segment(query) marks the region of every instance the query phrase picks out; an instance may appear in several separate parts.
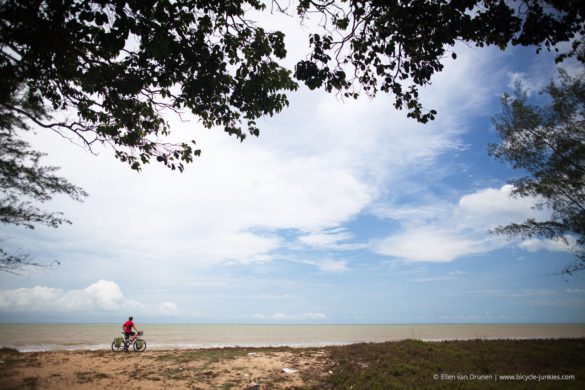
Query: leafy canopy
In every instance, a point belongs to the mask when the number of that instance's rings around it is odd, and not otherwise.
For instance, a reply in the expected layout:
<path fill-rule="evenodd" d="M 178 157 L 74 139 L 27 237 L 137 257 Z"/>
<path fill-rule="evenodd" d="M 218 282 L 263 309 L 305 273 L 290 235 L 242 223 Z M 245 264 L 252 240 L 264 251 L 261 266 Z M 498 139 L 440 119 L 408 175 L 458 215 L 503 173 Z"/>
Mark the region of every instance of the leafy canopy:
<path fill-rule="evenodd" d="M 573 56 L 585 63 L 582 37 L 585 33 L 582 1 L 570 0 L 303 0 L 284 6 L 277 0 L 269 2 L 271 12 L 294 13 L 301 22 L 321 25 L 320 33 L 308 36 L 306 59 L 295 59 L 296 65 L 289 70 L 278 63 L 287 56 L 283 32 L 266 30 L 251 16 L 268 12 L 266 4 L 260 0 L 2 0 L 0 10 L 0 223 L 22 225 L 28 228 L 43 224 L 55 227 L 68 222 L 61 214 L 43 211 L 31 202 L 45 202 L 58 193 L 80 201 L 87 194 L 55 173 L 57 168 L 40 165 L 41 155 L 19 138 L 18 132 L 33 128 L 48 129 L 81 141 L 89 149 L 98 142 L 112 146 L 117 157 L 137 170 L 154 159 L 173 169 L 181 170 L 201 153 L 194 142 L 167 142 L 171 130 L 162 113 L 191 111 L 206 128 L 218 127 L 244 141 L 246 134 L 259 135 L 256 119 L 282 111 L 288 104 L 286 93 L 298 88 L 297 80 L 311 89 L 321 88 L 354 99 L 360 92 L 374 97 L 379 91 L 394 95 L 394 106 L 422 123 L 434 119 L 437 111 L 425 108 L 419 98 L 419 87 L 430 84 L 433 74 L 442 70 L 445 55 L 457 59 L 452 49 L 457 41 L 479 46 L 535 45 L 539 49 L 557 50 L 558 43 L 571 42 L 568 51 L 558 53 L 557 61 Z M 0 249 L 0 262 L 8 271 L 33 262 L 27 255 L 10 254 Z"/>
<path fill-rule="evenodd" d="M 57 227 L 64 223 L 72 223 L 59 212 L 48 212 L 40 209 L 36 204 L 50 201 L 55 194 L 64 194 L 80 202 L 87 194 L 82 189 L 73 185 L 63 178 L 56 175 L 57 167 L 41 165 L 40 161 L 44 154 L 31 149 L 29 144 L 17 136 L 16 131 L 28 130 L 30 125 L 17 114 L 4 106 L 0 106 L 0 223 L 5 224 L 21 225 L 32 230 L 38 224 Z M 0 271 L 16 273 L 18 269 L 28 265 L 33 266 L 42 266 L 26 253 L 10 253 L 0 247 Z M 18 105 L 35 114 L 38 119 L 47 117 L 44 107 L 37 100 L 26 95 L 15 94 L 10 101 L 12 105 Z"/>
<path fill-rule="evenodd" d="M 575 55 L 584 60 L 581 37 L 585 31 L 582 8 L 579 0 L 370 0 L 301 0 L 284 8 L 277 0 L 270 2 L 272 12 L 294 13 L 305 23 L 310 19 L 322 26 L 322 33 L 309 35 L 309 54 L 289 70 L 278 63 L 287 56 L 283 31 L 268 31 L 251 19 L 251 15 L 269 11 L 261 0 L 42 0 L 32 1 L 6 0 L 0 3 L 0 107 L 44 127 L 79 137 L 89 149 L 95 142 L 111 144 L 118 158 L 137 169 L 154 158 L 172 169 L 181 169 L 201 152 L 193 142 L 164 143 L 171 130 L 161 113 L 166 110 L 190 111 L 208 128 L 216 126 L 243 140 L 247 134 L 258 135 L 257 118 L 278 113 L 289 104 L 285 93 L 297 89 L 295 78 L 312 89 L 320 88 L 355 98 L 360 91 L 372 96 L 380 91 L 394 95 L 396 108 L 407 108 L 409 116 L 423 122 L 433 119 L 437 112 L 425 109 L 419 99 L 418 88 L 429 84 L 434 73 L 441 71 L 444 58 L 458 41 L 480 46 L 535 45 L 552 49 L 560 42 L 573 42 L 569 50 L 559 54 L 558 60 Z M 66 115 L 64 120 L 43 118 L 16 99 L 16 94 Z"/>
<path fill-rule="evenodd" d="M 326 31 L 323 35 L 315 34 L 310 37 L 312 52 L 310 58 L 297 64 L 295 76 L 312 88 L 323 87 L 327 90 L 346 90 L 345 96 L 357 96 L 351 90 L 357 83 L 368 95 L 374 95 L 379 91 L 395 95 L 395 107 L 399 109 L 407 107 L 409 116 L 423 123 L 435 118 L 436 110 L 424 110 L 418 95 L 418 87 L 430 84 L 433 74 L 443 69 L 442 61 L 447 53 L 455 60 L 457 53 L 450 51 L 457 41 L 473 44 L 480 47 L 487 45 L 497 45 L 503 50 L 509 45 L 537 45 L 539 51 L 541 47 L 552 48 L 559 43 L 569 41 L 577 35 L 585 33 L 584 16 L 581 2 L 568 0 L 525 0 L 521 1 L 485 0 L 400 0 L 378 1 L 351 0 L 345 1 L 314 0 L 300 0 L 297 10 L 301 16 L 319 15 Z M 580 60 L 585 62 L 581 38 L 574 40 L 572 48 L 557 57 L 558 62 L 577 53 Z"/>
<path fill-rule="evenodd" d="M 519 197 L 534 197 L 540 200 L 540 207 L 546 207 L 553 211 L 549 221 L 537 221 L 531 218 L 523 222 L 499 227 L 494 231 L 511 236 L 540 237 L 564 241 L 568 246 L 567 234 L 576 237 L 576 245 L 572 248 L 578 260 L 564 271 L 570 272 L 585 269 L 585 72 L 575 79 L 561 70 L 559 83 L 551 82 L 542 92 L 550 98 L 550 104 L 543 106 L 535 106 L 528 104 L 527 93 L 518 87 L 514 96 L 504 95 L 502 99 L 503 113 L 494 118 L 495 126 L 503 141 L 499 144 L 492 145 L 490 153 L 498 159 L 511 163 L 513 167 L 528 174 L 511 182 L 514 187 L 512 194 Z"/>
<path fill-rule="evenodd" d="M 96 142 L 110 143 L 114 148 L 118 158 L 129 163 L 135 169 L 155 158 L 171 168 L 183 169 L 182 162 L 189 162 L 200 152 L 190 143 L 169 144 L 158 139 L 169 134 L 168 125 L 161 115 L 164 109 L 177 110 L 187 108 L 200 119 L 206 127 L 218 126 L 243 139 L 246 132 L 257 135 L 259 131 L 254 120 L 258 117 L 279 112 L 289 103 L 282 91 L 296 89 L 289 72 L 275 61 L 286 56 L 282 32 L 268 32 L 245 19 L 246 9 L 262 10 L 265 6 L 256 0 L 236 1 L 74 0 L 4 1 L 0 7 L 1 38 L 0 77 L 0 105 L 30 119 L 37 119 L 35 114 L 24 107 L 11 104 L 10 98 L 21 90 L 33 99 L 45 102 L 55 110 L 74 110 L 75 119 L 58 122 L 43 122 L 41 126 L 75 133 L 89 147 Z"/>

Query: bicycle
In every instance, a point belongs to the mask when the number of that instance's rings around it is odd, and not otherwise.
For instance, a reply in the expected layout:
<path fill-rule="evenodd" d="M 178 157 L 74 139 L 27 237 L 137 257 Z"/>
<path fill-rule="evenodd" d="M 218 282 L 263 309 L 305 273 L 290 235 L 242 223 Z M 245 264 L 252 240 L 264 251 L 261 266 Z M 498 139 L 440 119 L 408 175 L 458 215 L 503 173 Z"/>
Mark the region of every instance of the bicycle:
<path fill-rule="evenodd" d="M 134 351 L 139 352 L 143 352 L 146 348 L 146 341 L 138 337 L 132 341 L 130 338 L 127 338 L 125 332 L 121 332 L 123 336 L 121 338 L 120 336 L 116 337 L 112 343 L 111 348 L 113 352 L 128 351 L 131 345 Z M 142 336 L 144 331 L 139 331 L 137 336 Z"/>

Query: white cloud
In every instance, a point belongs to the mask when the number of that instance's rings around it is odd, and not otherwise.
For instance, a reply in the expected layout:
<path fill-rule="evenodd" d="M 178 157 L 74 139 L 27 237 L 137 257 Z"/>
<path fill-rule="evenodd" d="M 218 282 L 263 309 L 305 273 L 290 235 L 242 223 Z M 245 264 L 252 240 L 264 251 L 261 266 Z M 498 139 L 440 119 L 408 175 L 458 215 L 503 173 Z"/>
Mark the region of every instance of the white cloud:
<path fill-rule="evenodd" d="M 260 314 L 254 314 L 253 317 L 258 319 L 282 321 L 291 320 L 291 321 L 306 320 L 323 320 L 327 318 L 325 314 L 318 312 L 310 312 L 299 314 L 287 314 L 279 312 L 270 315 Z"/>
<path fill-rule="evenodd" d="M 413 228 L 401 234 L 391 236 L 376 243 L 374 249 L 377 253 L 412 261 L 445 262 L 450 262 L 460 257 L 488 252 L 490 250 L 494 249 L 494 244 L 487 239 L 483 240 L 479 240 L 467 238 L 461 233 L 447 231 L 443 228 L 427 229 L 429 228 Z"/>
<path fill-rule="evenodd" d="M 485 189 L 461 197 L 454 212 L 455 216 L 455 220 L 467 227 L 476 227 L 482 229 L 492 229 L 500 225 L 505 225 L 515 221 L 520 223 L 529 217 L 537 219 L 541 219 L 545 218 L 549 215 L 549 211 L 534 209 L 537 204 L 537 199 L 529 197 L 522 198 L 516 197 L 511 197 L 512 186 L 505 185 L 498 189 L 494 188 Z"/>
<path fill-rule="evenodd" d="M 523 84 L 527 83 L 526 82 L 527 74 L 523 72 L 508 72 L 509 83 L 508 84 L 508 88 L 513 89 L 514 89 L 517 83 L 519 82 Z"/>
<path fill-rule="evenodd" d="M 312 260 L 303 261 L 303 263 L 313 265 L 318 267 L 320 271 L 330 273 L 338 273 L 348 271 L 349 269 L 345 260 L 324 259 L 320 260 L 310 261 Z"/>
<path fill-rule="evenodd" d="M 159 312 L 162 314 L 170 315 L 172 314 L 176 314 L 178 310 L 178 306 L 175 303 L 171 302 L 164 302 L 159 305 Z"/>
<path fill-rule="evenodd" d="M 355 242 L 347 242 L 354 239 L 354 235 L 343 228 L 336 228 L 334 229 L 326 230 L 304 234 L 298 238 L 298 242 L 304 247 L 321 249 L 344 250 L 355 250 L 367 248 L 367 244 Z"/>
<path fill-rule="evenodd" d="M 470 273 L 465 271 L 458 270 L 454 270 L 449 272 L 445 275 L 430 276 L 424 277 L 416 277 L 408 280 L 411 282 L 420 283 L 432 282 L 443 281 L 447 281 L 447 280 L 451 281 L 458 278 L 463 277 L 470 275 Z"/>
<path fill-rule="evenodd" d="M 313 313 L 303 313 L 301 317 L 304 319 L 326 319 L 327 317 L 325 314 L 317 312 Z"/>
<path fill-rule="evenodd" d="M 500 225 L 505 225 L 515 221 L 520 223 L 529 217 L 537 219 L 544 218 L 549 214 L 546 210 L 538 210 L 534 208 L 537 203 L 536 199 L 530 198 L 515 198 L 510 196 L 511 187 L 506 185 L 498 189 L 489 188 L 462 196 L 459 201 L 448 208 L 444 208 L 442 213 L 431 213 L 424 223 L 406 218 L 403 222 L 404 227 L 402 231 L 373 243 L 373 250 L 377 253 L 410 261 L 449 262 L 462 257 L 486 253 L 503 247 L 511 243 L 498 236 L 490 235 L 488 231 Z M 395 215 L 400 215 L 400 207 L 397 207 L 398 211 Z M 436 210 L 432 205 L 429 209 Z"/>
<path fill-rule="evenodd" d="M 122 261 L 137 257 L 146 261 L 171 261 L 176 264 L 212 265 L 226 263 L 249 264 L 273 260 L 272 252 L 286 244 L 276 233 L 281 229 L 311 232 L 300 238 L 301 244 L 324 248 L 335 245 L 337 249 L 360 249 L 353 244 L 344 242 L 352 238 L 348 232 L 330 230 L 340 226 L 367 208 L 390 183 L 403 177 L 405 170 L 414 164 L 421 170 L 430 166 L 436 157 L 457 144 L 452 133 L 439 131 L 432 126 L 421 127 L 401 113 L 388 112 L 389 100 L 382 97 L 374 102 L 366 100 L 345 104 L 336 101 L 334 96 L 317 93 L 300 105 L 309 104 L 302 117 L 288 124 L 287 112 L 279 124 L 267 123 L 260 140 L 250 139 L 241 144 L 220 131 L 200 133 L 195 125 L 191 132 L 205 151 L 182 175 L 157 166 L 147 167 L 139 174 L 130 171 L 105 152 L 97 157 L 75 150 L 64 154 L 62 141 L 41 136 L 31 139 L 36 145 L 40 142 L 54 164 L 62 166 L 64 176 L 87 190 L 91 194 L 83 205 L 57 199 L 56 205 L 74 220 L 74 227 L 45 232 L 46 236 L 38 235 L 38 231 L 18 233 L 20 242 L 34 240 L 29 246 L 57 253 L 94 251 Z M 175 132 L 188 134 L 185 123 L 172 122 Z"/>
<path fill-rule="evenodd" d="M 409 280 L 410 282 L 419 283 L 424 283 L 442 281 L 452 280 L 454 278 L 450 276 L 437 276 L 435 277 L 428 277 L 414 278 Z"/>
<path fill-rule="evenodd" d="M 124 297 L 119 287 L 116 283 L 109 281 L 101 280 L 84 289 L 67 291 L 62 289 L 38 286 L 31 288 L 24 288 L 0 291 L 0 310 L 5 311 L 28 312 L 65 312 L 88 311 L 96 310 L 103 311 L 116 311 L 122 308 L 123 305 L 135 306 L 141 306 L 134 301 L 125 301 Z"/>
<path fill-rule="evenodd" d="M 391 219 L 408 222 L 413 220 L 424 221 L 433 221 L 445 214 L 445 210 L 453 206 L 450 203 L 445 202 L 439 203 L 420 205 L 401 204 L 398 208 L 396 205 L 388 204 L 377 204 L 370 208 L 370 211 L 375 215 L 383 219 Z"/>
<path fill-rule="evenodd" d="M 346 241 L 352 239 L 353 235 L 343 229 L 333 229 L 329 231 L 313 232 L 299 237 L 299 241 L 305 245 L 321 247 L 328 247 L 335 246 L 341 241 Z"/>
<path fill-rule="evenodd" d="M 539 297 L 557 295 L 556 291 L 549 290 L 543 289 L 539 289 L 535 290 L 524 290 L 513 292 L 509 292 L 505 294 L 505 296 L 514 297 Z"/>
<path fill-rule="evenodd" d="M 11 290 L 7 290 L 0 292 L 0 310 L 5 312 L 9 311 L 13 312 L 32 311 L 30 312 L 43 311 L 49 311 L 51 306 L 55 310 L 62 311 L 64 307 L 56 307 L 56 303 L 64 294 L 64 290 L 37 286 L 33 288 L 23 288 Z"/>
<path fill-rule="evenodd" d="M 459 276 L 470 275 L 470 273 L 466 271 L 456 270 L 452 271 L 450 271 L 449 274 L 451 276 Z"/>
<path fill-rule="evenodd" d="M 292 245 L 278 231 L 285 230 L 304 232 L 297 242 L 316 249 L 362 249 L 364 245 L 354 243 L 350 232 L 336 229 L 366 210 L 379 210 L 407 222 L 417 217 L 415 208 L 386 208 L 384 200 L 394 196 L 407 197 L 425 189 L 419 175 L 433 175 L 445 168 L 436 166 L 437 159 L 444 154 L 462 148 L 458 136 L 467 130 L 460 113 L 480 106 L 489 96 L 490 84 L 475 76 L 490 57 L 489 51 L 476 52 L 461 46 L 457 62 L 450 62 L 436 78 L 432 90 L 421 91 L 429 105 L 439 109 L 439 119 L 423 126 L 392 108 L 393 98 L 381 95 L 373 101 L 363 97 L 357 101 L 341 102 L 333 95 L 302 89 L 290 95 L 291 106 L 276 118 L 259 121 L 263 131 L 259 139 L 251 138 L 241 143 L 218 129 L 212 131 L 202 128 L 193 117 L 188 124 L 171 117 L 173 137 L 179 139 L 196 139 L 204 153 L 181 175 L 154 164 L 138 174 L 113 159 L 110 151 L 96 150 L 101 153 L 97 158 L 63 143 L 60 138 L 41 133 L 31 139 L 32 143 L 48 153 L 51 163 L 63 167 L 63 175 L 89 192 L 90 196 L 84 204 L 73 203 L 67 199 L 57 199 L 53 204 L 74 220 L 74 226 L 53 231 L 41 230 L 15 233 L 20 243 L 59 258 L 91 252 L 96 259 L 107 258 L 121 262 L 140 260 L 144 273 L 161 263 L 174 265 L 178 273 L 190 265 L 210 266 L 229 263 L 250 264 L 272 261 L 276 250 Z M 439 261 L 446 261 L 463 253 L 475 253 L 482 245 L 469 238 L 463 242 L 454 242 L 440 254 Z M 422 213 L 431 221 L 443 214 L 443 204 L 435 203 Z M 328 272 L 346 270 L 346 263 L 326 261 L 317 266 Z M 409 225 L 409 232 L 429 238 L 433 230 L 418 232 Z M 457 235 L 448 231 L 441 236 L 453 241 Z M 404 242 L 398 252 L 403 253 L 412 243 Z M 461 84 L 463 74 L 469 82 Z"/>
<path fill-rule="evenodd" d="M 572 289 L 565 289 L 565 292 L 572 294 L 585 294 L 585 289 L 581 288 L 574 288 Z"/>
<path fill-rule="evenodd" d="M 529 75 L 524 72 L 508 72 L 509 82 L 507 86 L 510 90 L 514 91 L 516 88 L 516 84 L 519 83 L 523 91 L 527 92 L 528 96 L 533 95 L 540 91 L 549 80 L 543 79 L 541 75 L 535 76 L 535 74 L 533 73 Z"/>
<path fill-rule="evenodd" d="M 570 252 L 575 240 L 568 237 L 569 243 L 568 245 L 563 242 L 559 240 L 543 239 L 538 239 L 534 238 L 525 240 L 518 244 L 518 247 L 529 252 L 537 252 L 541 250 L 545 250 L 553 252 Z"/>
<path fill-rule="evenodd" d="M 487 296 L 496 296 L 516 298 L 533 297 L 541 297 L 557 295 L 557 291 L 546 289 L 525 289 L 523 290 L 478 290 L 466 291 L 465 294 L 469 294 Z"/>
<path fill-rule="evenodd" d="M 177 311 L 177 305 L 171 302 L 164 302 L 158 305 L 147 305 L 125 296 L 116 282 L 104 280 L 100 280 L 83 289 L 75 289 L 69 290 L 40 286 L 7 290 L 0 290 L 0 312 L 25 313 L 89 313 L 93 314 L 122 312 L 127 314 L 128 310 L 156 314 L 171 314 Z"/>
<path fill-rule="evenodd" d="M 79 297 L 81 301 L 89 301 L 90 307 L 95 307 L 98 309 L 109 311 L 119 309 L 124 302 L 124 297 L 119 287 L 115 282 L 103 280 L 97 282 L 78 292 L 74 290 L 67 293 L 66 295 L 75 295 Z M 75 308 L 78 310 L 81 308 Z"/>
<path fill-rule="evenodd" d="M 525 72 L 513 71 L 506 73 L 509 81 L 507 86 L 511 90 L 515 90 L 515 83 L 519 81 L 523 89 L 528 91 L 529 96 L 534 95 L 542 90 L 545 86 L 549 84 L 552 79 L 558 79 L 558 65 L 552 60 L 551 56 L 544 55 L 540 55 L 535 57 Z M 582 73 L 583 69 L 582 63 L 574 58 L 561 62 L 563 63 L 559 66 L 571 76 L 577 76 Z M 561 43 L 558 48 L 562 51 L 566 51 L 570 50 L 570 43 Z"/>

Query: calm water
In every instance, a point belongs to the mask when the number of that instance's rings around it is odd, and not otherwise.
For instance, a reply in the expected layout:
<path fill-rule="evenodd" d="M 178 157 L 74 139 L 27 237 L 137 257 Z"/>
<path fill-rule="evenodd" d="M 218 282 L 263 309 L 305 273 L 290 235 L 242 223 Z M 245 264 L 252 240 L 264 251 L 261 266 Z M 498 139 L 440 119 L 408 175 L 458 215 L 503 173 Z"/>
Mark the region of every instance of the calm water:
<path fill-rule="evenodd" d="M 486 339 L 566 338 L 585 337 L 585 324 L 436 324 L 420 325 L 416 324 L 384 325 L 204 325 L 182 324 L 138 324 L 139 328 L 145 332 L 144 337 L 148 344 L 148 349 L 168 349 L 203 348 L 233 346 L 315 346 L 338 345 L 362 342 L 377 342 L 407 339 L 434 340 L 473 339 L 479 338 Z M 0 324 L 0 346 L 15 348 L 23 352 L 53 350 L 87 350 L 108 349 L 114 337 L 120 334 L 121 325 L 117 324 Z"/>

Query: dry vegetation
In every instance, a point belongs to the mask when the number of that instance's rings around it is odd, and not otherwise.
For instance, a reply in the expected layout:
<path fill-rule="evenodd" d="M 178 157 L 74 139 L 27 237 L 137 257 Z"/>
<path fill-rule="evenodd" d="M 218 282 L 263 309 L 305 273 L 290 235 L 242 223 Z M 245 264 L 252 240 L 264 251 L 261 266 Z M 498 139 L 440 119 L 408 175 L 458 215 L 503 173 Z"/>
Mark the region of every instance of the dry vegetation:
<path fill-rule="evenodd" d="M 86 389 L 119 388 L 146 389 L 299 389 L 303 388 L 326 389 L 396 389 L 430 388 L 491 389 L 508 388 L 529 389 L 540 388 L 585 389 L 585 339 L 563 339 L 559 340 L 482 340 L 437 342 L 407 341 L 320 348 L 229 348 L 192 350 L 132 352 L 115 354 L 109 351 L 95 351 L 23 353 L 8 349 L 0 349 L 0 388 L 5 390 L 18 389 L 61 389 L 65 388 Z M 500 380 L 498 375 L 574 375 L 572 380 Z M 283 368 L 294 369 L 293 373 L 284 373 Z"/>

